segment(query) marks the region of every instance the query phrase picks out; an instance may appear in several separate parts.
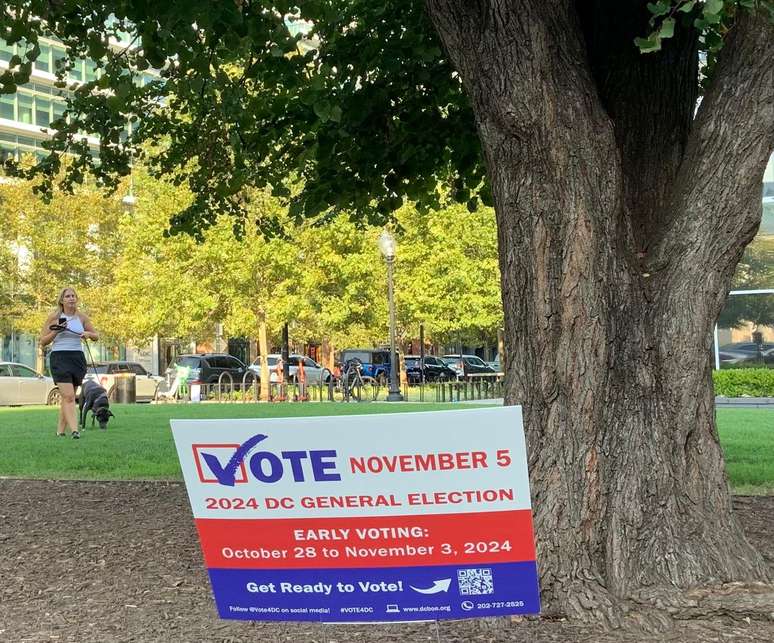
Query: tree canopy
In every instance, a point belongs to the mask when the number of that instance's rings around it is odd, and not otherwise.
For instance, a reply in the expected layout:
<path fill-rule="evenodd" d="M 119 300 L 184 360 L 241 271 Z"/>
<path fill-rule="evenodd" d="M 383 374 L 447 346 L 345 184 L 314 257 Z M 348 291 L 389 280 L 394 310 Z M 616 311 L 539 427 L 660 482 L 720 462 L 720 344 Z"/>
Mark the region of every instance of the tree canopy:
<path fill-rule="evenodd" d="M 423 209 L 453 199 L 474 211 L 481 202 L 493 205 L 469 99 L 420 0 L 374 3 L 365 0 L 256 3 L 248 0 L 213 3 L 203 0 L 171 0 L 160 5 L 141 0 L 82 1 L 10 0 L 0 18 L 0 32 L 19 52 L 0 76 L 0 92 L 7 93 L 28 81 L 43 37 L 54 37 L 66 46 L 67 55 L 54 63 L 58 84 L 68 101 L 68 112 L 50 125 L 56 132 L 48 145 L 53 153 L 29 171 L 8 162 L 8 170 L 25 176 L 42 175 L 46 180 L 38 187 L 47 194 L 62 166 L 59 151 L 77 155 L 79 161 L 68 166 L 65 188 L 82 181 L 88 171 L 113 188 L 141 155 L 156 174 L 179 172 L 176 181 L 187 182 L 194 199 L 172 218 L 171 231 L 199 234 L 221 214 L 235 215 L 239 227 L 249 218 L 243 187 L 270 188 L 274 196 L 290 200 L 293 219 L 322 217 L 343 211 L 375 225 L 385 223 L 407 198 Z M 638 21 L 636 43 L 642 52 L 658 52 L 677 29 L 695 29 L 705 56 L 701 81 L 710 77 L 725 35 L 740 11 L 761 9 L 774 16 L 772 0 L 660 0 L 624 10 L 605 2 L 578 2 L 580 15 L 610 11 L 610 29 L 619 18 Z M 96 61 L 100 78 L 76 84 L 67 73 L 84 57 Z M 91 132 L 100 137 L 99 162 L 93 158 L 82 132 Z M 279 223 L 270 217 L 255 221 L 265 233 L 277 233 Z M 158 80 L 138 83 L 139 73 L 155 69 Z M 144 142 L 165 142 L 149 153 Z"/>
<path fill-rule="evenodd" d="M 127 173 L 132 154 L 140 155 L 140 144 L 147 139 L 166 141 L 148 160 L 154 170 L 165 173 L 184 166 L 194 201 L 173 220 L 173 230 L 195 232 L 207 227 L 219 213 L 245 215 L 244 186 L 270 187 L 275 196 L 291 197 L 288 179 L 303 181 L 303 190 L 293 199 L 292 215 L 296 218 L 317 216 L 331 208 L 356 212 L 372 223 L 382 222 L 408 198 L 427 205 L 440 203 L 439 180 L 450 184 L 458 200 L 466 200 L 483 183 L 484 173 L 470 107 L 419 2 L 374 3 L 306 2 L 301 10 L 292 3 L 276 3 L 270 10 L 261 3 L 177 0 L 161 5 L 144 2 L 57 2 L 13 1 L 0 21 L 8 42 L 26 47 L 0 78 L 1 91 L 12 91 L 28 79 L 40 36 L 54 36 L 67 46 L 68 57 L 57 66 L 61 87 L 67 86 L 67 70 L 80 56 L 98 60 L 101 78 L 81 85 L 69 83 L 70 111 L 55 123 L 51 150 L 84 153 L 69 170 L 68 181 L 80 181 L 88 170 L 110 185 Z M 99 164 L 91 158 L 79 132 L 92 132 L 100 136 Z M 52 155 L 36 168 L 52 178 L 60 169 L 59 159 Z M 135 75 L 151 67 L 159 68 L 159 80 L 140 86 Z M 131 137 L 125 141 L 126 120 L 135 121 Z M 119 37 L 127 46 L 116 49 L 109 44 Z M 265 230 L 273 231 L 273 221 L 260 221 Z"/>
<path fill-rule="evenodd" d="M 5 265 L 2 293 L 9 298 L 8 307 L 4 307 L 3 319 L 17 329 L 38 335 L 44 316 L 56 307 L 56 298 L 63 285 L 75 285 L 84 301 L 95 304 L 92 295 L 112 282 L 114 265 L 120 252 L 118 226 L 121 210 L 117 199 L 105 198 L 101 192 L 88 187 L 80 187 L 72 194 L 64 194 L 58 191 L 49 203 L 44 203 L 33 195 L 34 184 L 8 182 L 0 185 L 0 214 L 3 224 L 0 228 L 0 259 Z M 98 311 L 97 318 L 103 322 Z"/>
<path fill-rule="evenodd" d="M 256 218 L 272 217 L 289 231 L 269 239 L 250 226 L 237 238 L 229 220 L 221 219 L 204 232 L 199 243 L 188 235 L 164 237 L 170 217 L 193 199 L 186 187 L 150 177 L 141 167 L 135 167 L 132 178 L 138 201 L 131 211 L 124 211 L 117 199 L 92 186 L 79 187 L 73 196 L 56 190 L 47 204 L 33 194 L 33 182 L 10 182 L 0 185 L 0 266 L 5 268 L 0 284 L 5 326 L 35 333 L 63 283 L 75 286 L 102 334 L 109 341 L 141 344 L 155 336 L 202 340 L 213 335 L 216 323 L 222 323 L 226 337 L 255 337 L 262 318 L 275 345 L 284 323 L 291 323 L 291 339 L 298 343 L 326 341 L 337 347 L 380 344 L 387 340 L 386 268 L 376 247 L 377 228 L 358 226 L 341 216 L 322 228 L 311 226 L 292 227 L 286 209 L 266 191 L 251 190 L 249 213 Z M 419 216 L 414 208 L 406 205 L 399 213 L 397 277 L 399 339 L 414 339 L 422 323 L 430 341 L 456 341 L 461 337 L 473 344 L 492 339 L 502 324 L 495 224 L 492 210 L 484 207 L 474 214 L 453 207 Z"/>

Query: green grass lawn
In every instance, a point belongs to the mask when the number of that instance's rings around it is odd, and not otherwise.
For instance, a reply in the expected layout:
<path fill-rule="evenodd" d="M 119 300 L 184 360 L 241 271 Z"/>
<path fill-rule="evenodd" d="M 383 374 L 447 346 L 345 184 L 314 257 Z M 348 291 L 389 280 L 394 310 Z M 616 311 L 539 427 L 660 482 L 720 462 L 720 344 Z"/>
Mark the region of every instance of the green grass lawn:
<path fill-rule="evenodd" d="M 742 494 L 774 494 L 774 410 L 764 409 L 743 409 L 723 408 L 717 410 L 717 416 L 720 439 L 724 452 L 728 474 L 735 493 Z"/>
<path fill-rule="evenodd" d="M 115 415 L 107 431 L 88 428 L 81 440 L 54 437 L 57 409 L 45 407 L 0 408 L 0 476 L 47 479 L 182 479 L 169 425 L 170 418 L 193 418 L 200 419 L 372 414 L 464 408 L 460 404 L 318 403 L 292 404 L 239 404 L 140 405 L 112 405 Z M 774 409 L 718 409 L 719 432 L 733 489 L 738 493 L 774 494 Z"/>
<path fill-rule="evenodd" d="M 90 425 L 90 418 L 80 440 L 55 437 L 57 409 L 52 407 L 0 408 L 0 476 L 46 479 L 182 479 L 169 423 L 170 419 L 267 418 L 276 417 L 330 415 L 349 415 L 467 408 L 471 405 L 449 404 L 376 403 L 230 404 L 207 404 L 150 405 L 146 404 L 110 405 L 114 415 L 106 432 Z"/>

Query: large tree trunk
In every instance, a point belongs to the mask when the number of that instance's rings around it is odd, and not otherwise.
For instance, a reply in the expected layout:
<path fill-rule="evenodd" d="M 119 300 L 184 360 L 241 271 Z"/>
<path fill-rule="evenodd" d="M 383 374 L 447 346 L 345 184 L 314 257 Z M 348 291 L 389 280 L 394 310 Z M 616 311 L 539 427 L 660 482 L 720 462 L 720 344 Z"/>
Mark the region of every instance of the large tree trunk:
<path fill-rule="evenodd" d="M 491 182 L 497 216 L 505 318 L 507 402 L 524 404 L 541 584 L 546 610 L 581 616 L 612 612 L 616 602 L 654 586 L 686 587 L 722 581 L 766 579 L 764 562 L 746 541 L 734 517 L 715 422 L 710 360 L 712 326 L 724 303 L 734 268 L 759 225 L 761 178 L 774 141 L 773 31 L 762 15 L 741 19 L 727 41 L 713 86 L 694 120 L 697 66 L 695 34 L 680 31 L 660 55 L 643 57 L 633 48 L 633 38 L 647 32 L 647 13 L 619 1 L 577 3 L 542 0 L 520 2 L 427 0 L 428 10 L 471 98 Z"/>

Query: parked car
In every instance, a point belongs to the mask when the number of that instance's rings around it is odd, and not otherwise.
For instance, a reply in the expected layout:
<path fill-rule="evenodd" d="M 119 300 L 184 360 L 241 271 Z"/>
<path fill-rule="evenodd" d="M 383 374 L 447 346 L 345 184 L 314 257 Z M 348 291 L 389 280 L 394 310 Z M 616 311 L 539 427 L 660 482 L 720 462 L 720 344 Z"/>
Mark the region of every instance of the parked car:
<path fill-rule="evenodd" d="M 424 356 L 424 363 L 422 363 L 422 357 L 418 355 L 405 355 L 404 361 L 407 379 L 411 383 L 416 383 L 421 381 L 423 371 L 426 382 L 432 382 L 450 380 L 454 380 L 458 377 L 456 371 L 447 366 L 441 358 L 429 355 Z"/>
<path fill-rule="evenodd" d="M 137 402 L 149 402 L 155 399 L 157 389 L 160 382 L 164 381 L 164 377 L 152 375 L 139 363 L 126 361 L 109 361 L 95 363 L 93 368 L 90 364 L 85 378 L 95 381 L 107 390 L 110 401 L 115 400 L 115 375 L 123 373 L 131 373 L 135 375 L 136 398 Z"/>
<path fill-rule="evenodd" d="M 341 352 L 339 361 L 342 365 L 346 365 L 350 360 L 358 360 L 361 364 L 361 374 L 363 377 L 368 376 L 374 378 L 381 384 L 386 384 L 389 378 L 391 365 L 390 352 L 388 348 L 379 348 L 377 349 L 346 349 Z"/>
<path fill-rule="evenodd" d="M 718 355 L 721 368 L 760 367 L 774 367 L 774 343 L 763 343 L 759 346 L 756 342 L 738 342 L 723 345 L 719 348 Z"/>
<path fill-rule="evenodd" d="M 32 404 L 59 404 L 59 392 L 52 378 L 41 374 L 26 365 L 10 362 L 0 362 L 0 406 L 8 406 Z"/>
<path fill-rule="evenodd" d="M 318 384 L 322 378 L 323 383 L 328 383 L 332 373 L 310 357 L 298 354 L 292 354 L 288 356 L 289 370 L 289 378 L 291 382 L 295 382 L 297 377 L 298 365 L 303 360 L 305 375 L 307 384 Z M 282 355 L 276 353 L 267 355 L 267 361 L 270 373 L 270 382 L 278 382 L 278 376 L 276 372 L 276 367 Z M 259 381 L 262 361 L 262 356 L 258 356 L 248 368 L 255 372 Z"/>
<path fill-rule="evenodd" d="M 443 355 L 442 359 L 451 369 L 455 371 L 458 377 L 461 377 L 474 374 L 494 374 L 497 372 L 477 356 L 465 354 L 461 356 L 458 354 Z"/>
<path fill-rule="evenodd" d="M 237 358 L 227 354 L 217 353 L 193 354 L 179 355 L 166 371 L 167 378 L 171 381 L 176 377 L 178 366 L 190 368 L 187 379 L 189 384 L 213 384 L 218 383 L 221 373 L 227 373 L 232 377 L 234 384 L 241 384 L 247 366 Z M 225 381 L 229 379 L 224 376 Z"/>
<path fill-rule="evenodd" d="M 494 370 L 498 373 L 502 373 L 502 366 L 500 360 L 500 354 L 501 353 L 497 352 L 493 361 L 489 362 L 485 362 Z"/>

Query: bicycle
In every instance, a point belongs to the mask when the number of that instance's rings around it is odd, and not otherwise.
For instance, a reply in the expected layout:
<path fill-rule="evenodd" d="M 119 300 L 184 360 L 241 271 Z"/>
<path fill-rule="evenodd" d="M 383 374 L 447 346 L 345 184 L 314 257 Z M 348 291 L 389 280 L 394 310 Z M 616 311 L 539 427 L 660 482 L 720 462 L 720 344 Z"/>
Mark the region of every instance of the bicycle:
<path fill-rule="evenodd" d="M 375 378 L 362 375 L 362 364 L 359 360 L 353 359 L 346 364 L 340 380 L 344 402 L 353 399 L 359 402 L 369 399 L 368 392 L 370 389 L 370 401 L 376 401 L 379 393 L 379 384 Z"/>

